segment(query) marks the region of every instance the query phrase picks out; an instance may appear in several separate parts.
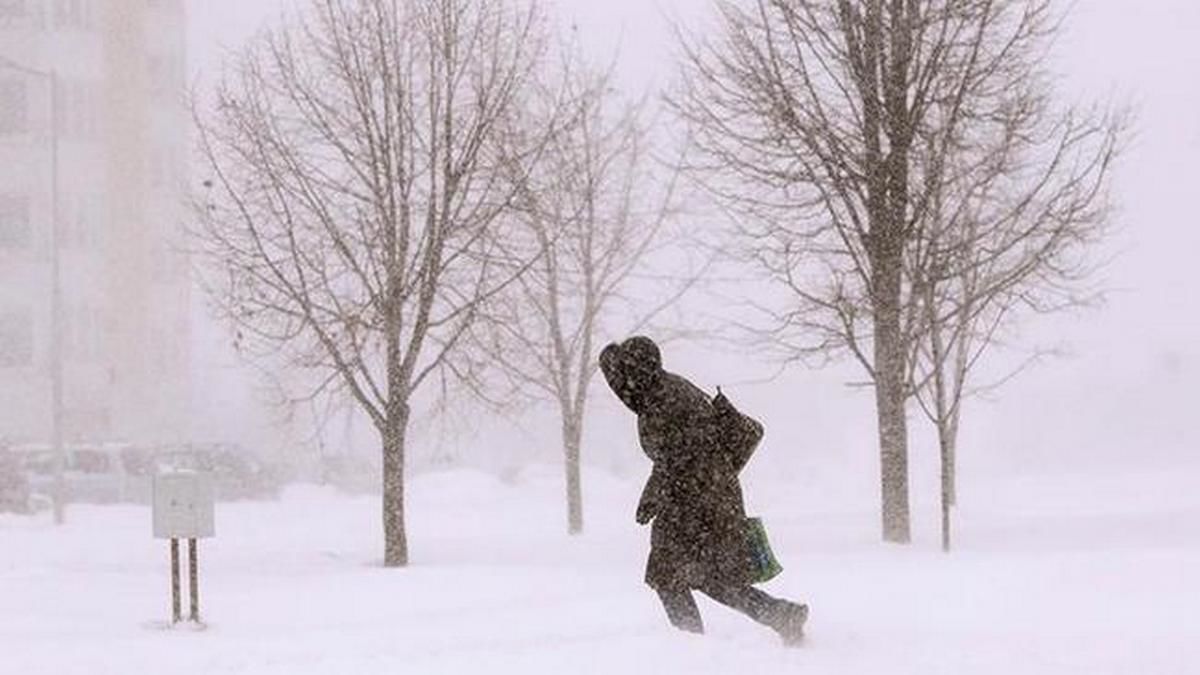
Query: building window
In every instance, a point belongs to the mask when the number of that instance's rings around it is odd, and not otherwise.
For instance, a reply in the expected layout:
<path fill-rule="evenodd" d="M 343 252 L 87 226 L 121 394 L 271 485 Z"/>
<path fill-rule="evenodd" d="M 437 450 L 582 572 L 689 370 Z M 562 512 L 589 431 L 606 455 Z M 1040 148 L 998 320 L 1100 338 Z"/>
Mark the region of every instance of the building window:
<path fill-rule="evenodd" d="M 182 6 L 179 0 L 147 0 L 147 6 L 153 9 L 160 9 L 172 12 L 176 12 L 180 11 Z"/>
<path fill-rule="evenodd" d="M 9 249 L 24 249 L 30 245 L 31 236 L 29 199 L 24 195 L 8 194 L 0 194 L 0 250 Z"/>
<path fill-rule="evenodd" d="M 25 0 L 0 0 L 0 22 L 10 19 L 17 19 L 25 16 L 26 13 Z"/>
<path fill-rule="evenodd" d="M 92 24 L 91 9 L 87 0 L 55 0 L 55 25 L 60 28 L 72 28 L 85 29 L 90 28 Z"/>
<path fill-rule="evenodd" d="M 90 363 L 96 360 L 100 351 L 100 316 L 98 311 L 92 304 L 85 302 L 68 304 L 67 315 L 64 327 L 63 343 L 66 356 L 73 361 L 85 363 Z"/>
<path fill-rule="evenodd" d="M 165 98 L 183 95 L 185 87 L 185 77 L 182 59 L 168 56 L 149 56 L 146 61 L 147 78 L 151 95 L 157 98 Z"/>
<path fill-rule="evenodd" d="M 14 79 L 0 79 L 0 135 L 23 133 L 27 130 L 28 120 L 28 96 L 26 86 L 22 80 Z"/>
<path fill-rule="evenodd" d="M 97 126 L 95 111 L 97 107 L 97 89 L 91 82 L 68 80 L 60 84 L 59 94 L 62 107 L 57 120 L 58 131 L 62 134 L 76 139 L 90 140 L 96 137 Z"/>
<path fill-rule="evenodd" d="M 149 154 L 147 163 L 148 165 L 149 182 L 152 187 L 161 187 L 164 183 L 164 163 L 162 150 L 152 149 Z"/>
<path fill-rule="evenodd" d="M 0 309 L 0 368 L 24 367 L 32 365 L 33 359 L 33 345 L 32 312 L 27 309 Z"/>
<path fill-rule="evenodd" d="M 66 205 L 64 211 L 60 212 L 60 220 L 58 233 L 60 246 L 68 248 L 91 250 L 97 246 L 97 228 L 95 224 L 99 218 L 97 200 L 91 195 L 75 195 L 64 200 Z"/>
<path fill-rule="evenodd" d="M 151 187 L 172 190 L 179 190 L 182 183 L 180 164 L 173 147 L 167 146 L 159 146 L 150 150 L 147 160 L 147 177 Z"/>
<path fill-rule="evenodd" d="M 0 28 L 26 29 L 30 28 L 43 29 L 44 8 L 42 4 L 45 0 L 0 0 Z"/>

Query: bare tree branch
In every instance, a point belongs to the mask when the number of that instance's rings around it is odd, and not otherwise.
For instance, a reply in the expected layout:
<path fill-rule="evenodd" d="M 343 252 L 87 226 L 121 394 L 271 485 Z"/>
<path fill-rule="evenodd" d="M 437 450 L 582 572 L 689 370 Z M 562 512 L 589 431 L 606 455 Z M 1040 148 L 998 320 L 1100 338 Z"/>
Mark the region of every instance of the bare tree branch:
<path fill-rule="evenodd" d="M 216 88 L 214 106 L 196 111 L 202 157 L 211 176 L 211 189 L 200 199 L 196 233 L 213 299 L 248 353 L 269 358 L 278 366 L 314 372 L 311 396 L 347 391 L 380 432 L 384 463 L 385 564 L 404 565 L 408 555 L 403 519 L 404 449 L 412 396 L 435 372 L 474 377 L 476 358 L 463 338 L 488 304 L 534 263 L 534 257 L 514 257 L 498 246 L 516 222 L 510 216 L 522 172 L 533 169 L 546 141 L 537 137 L 517 145 L 500 136 L 521 105 L 543 55 L 542 19 L 535 7 L 488 0 L 313 0 L 247 49 L 234 72 Z"/>

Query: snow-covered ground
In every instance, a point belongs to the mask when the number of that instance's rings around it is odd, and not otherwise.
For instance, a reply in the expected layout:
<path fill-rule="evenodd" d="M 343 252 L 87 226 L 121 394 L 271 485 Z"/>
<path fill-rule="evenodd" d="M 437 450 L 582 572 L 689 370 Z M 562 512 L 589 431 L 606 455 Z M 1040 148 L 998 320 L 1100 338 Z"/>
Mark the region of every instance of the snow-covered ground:
<path fill-rule="evenodd" d="M 1159 674 L 1200 672 L 1200 498 L 1195 471 L 1019 479 L 973 485 L 958 517 L 959 549 L 947 557 L 935 548 L 929 502 L 916 501 L 921 536 L 910 548 L 878 545 L 873 511 L 797 495 L 786 482 L 755 478 L 749 490 L 753 509 L 764 515 L 785 570 L 767 589 L 812 604 L 809 640 L 802 649 L 784 649 L 768 631 L 704 599 L 700 600 L 709 635 L 682 635 L 668 628 L 653 594 L 640 583 L 648 533 L 630 522 L 639 482 L 594 471 L 587 476 L 588 533 L 573 539 L 562 534 L 561 481 L 556 467 L 534 467 L 505 482 L 478 471 L 456 470 L 412 478 L 409 505 L 413 566 L 399 571 L 379 567 L 378 499 L 346 497 L 317 487 L 292 487 L 279 502 L 220 504 L 217 513 L 218 536 L 201 546 L 203 631 L 164 628 L 169 609 L 166 544 L 150 538 L 149 510 L 139 507 L 73 507 L 61 532 L 42 517 L 0 516 L 0 673 L 13 674 L 422 673 L 852 673 Z"/>

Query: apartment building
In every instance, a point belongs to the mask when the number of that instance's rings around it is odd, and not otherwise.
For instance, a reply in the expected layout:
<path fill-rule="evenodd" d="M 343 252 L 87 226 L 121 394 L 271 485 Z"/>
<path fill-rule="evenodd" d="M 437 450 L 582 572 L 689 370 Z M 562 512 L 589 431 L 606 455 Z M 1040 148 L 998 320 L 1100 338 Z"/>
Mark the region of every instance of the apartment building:
<path fill-rule="evenodd" d="M 182 0 L 0 0 L 0 440 L 42 442 L 51 439 L 54 415 L 52 384 L 56 354 L 61 354 L 61 428 L 64 439 L 166 442 L 186 437 L 189 398 L 189 272 L 182 249 L 188 141 L 185 65 L 185 18 Z M 54 306 L 58 307 L 61 349 L 53 349 Z M 53 301 L 56 266 L 61 299 Z"/>

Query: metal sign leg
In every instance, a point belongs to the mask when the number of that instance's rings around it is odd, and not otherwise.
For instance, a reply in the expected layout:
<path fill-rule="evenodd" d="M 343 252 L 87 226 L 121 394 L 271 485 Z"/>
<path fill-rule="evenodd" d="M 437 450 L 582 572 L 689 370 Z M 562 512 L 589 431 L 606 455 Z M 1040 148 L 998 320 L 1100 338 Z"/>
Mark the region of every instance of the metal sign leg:
<path fill-rule="evenodd" d="M 179 553 L 179 544 L 177 538 L 170 538 L 171 577 L 172 609 L 172 623 L 178 623 L 181 619 L 181 601 Z"/>
<path fill-rule="evenodd" d="M 188 539 L 189 551 L 190 614 L 189 619 L 196 623 L 200 623 L 199 606 L 198 579 L 198 553 L 197 540 L 193 538 Z"/>

